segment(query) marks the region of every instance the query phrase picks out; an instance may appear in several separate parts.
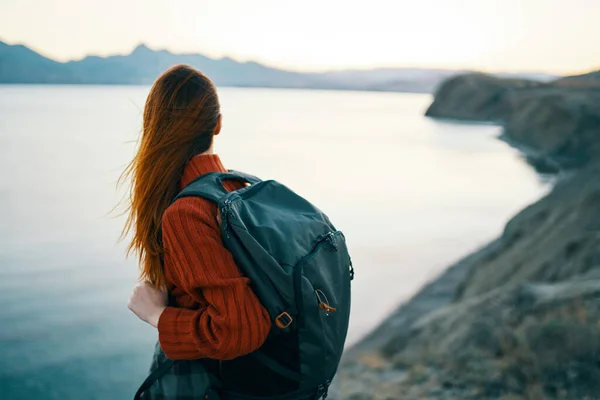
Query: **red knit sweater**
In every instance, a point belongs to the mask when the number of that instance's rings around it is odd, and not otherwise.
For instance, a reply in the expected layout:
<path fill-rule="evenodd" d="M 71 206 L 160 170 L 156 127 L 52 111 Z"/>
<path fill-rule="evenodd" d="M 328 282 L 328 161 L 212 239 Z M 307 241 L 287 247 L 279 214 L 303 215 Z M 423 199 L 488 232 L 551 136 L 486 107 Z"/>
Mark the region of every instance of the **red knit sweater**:
<path fill-rule="evenodd" d="M 217 208 L 215 204 L 198 197 L 185 197 L 177 201 L 165 211 L 162 221 L 165 275 L 172 298 L 172 306 L 167 307 L 159 318 L 158 328 L 160 345 L 168 358 L 175 359 L 188 359 L 209 358 L 221 360 L 232 359 L 249 353 L 259 348 L 266 339 L 271 327 L 270 318 L 249 286 L 249 280 L 239 271 L 231 255 L 223 246 L 217 219 Z M 181 189 L 201 175 L 210 172 L 222 172 L 226 171 L 217 155 L 200 155 L 193 158 L 184 170 L 180 184 Z M 226 181 L 224 186 L 231 191 L 242 187 L 242 182 Z"/>

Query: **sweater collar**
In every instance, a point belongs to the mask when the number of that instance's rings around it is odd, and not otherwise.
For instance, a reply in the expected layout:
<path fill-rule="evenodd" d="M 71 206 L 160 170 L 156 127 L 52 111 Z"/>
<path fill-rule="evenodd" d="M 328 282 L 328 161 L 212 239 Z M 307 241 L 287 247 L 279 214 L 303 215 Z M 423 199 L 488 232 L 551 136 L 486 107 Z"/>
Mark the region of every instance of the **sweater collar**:
<path fill-rule="evenodd" d="M 180 182 L 180 190 L 181 190 L 194 180 L 202 175 L 212 172 L 227 172 L 227 169 L 223 165 L 218 155 L 214 154 L 202 154 L 192 157 L 184 169 Z"/>

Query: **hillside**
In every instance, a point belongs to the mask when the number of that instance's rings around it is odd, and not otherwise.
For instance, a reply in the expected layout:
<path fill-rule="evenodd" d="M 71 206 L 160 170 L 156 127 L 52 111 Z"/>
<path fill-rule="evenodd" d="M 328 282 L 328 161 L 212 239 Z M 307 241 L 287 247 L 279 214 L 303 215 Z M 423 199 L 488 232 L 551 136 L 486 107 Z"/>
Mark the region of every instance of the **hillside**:
<path fill-rule="evenodd" d="M 74 83 L 97 84 L 150 84 L 164 71 L 174 64 L 189 64 L 197 67 L 209 75 L 218 85 L 229 86 L 278 86 L 299 87 L 318 85 L 318 79 L 298 73 L 283 71 L 263 66 L 257 63 L 242 63 L 226 58 L 216 60 L 197 54 L 174 54 L 167 51 L 154 51 L 143 45 L 136 47 L 130 54 L 105 57 L 89 56 L 81 60 L 64 63 L 59 63 L 46 58 L 23 46 L 11 46 L 0 42 L 0 83 Z"/>
<path fill-rule="evenodd" d="M 432 93 L 442 81 L 466 71 L 450 70 L 398 68 L 384 68 L 369 70 L 353 70 L 318 73 L 301 73 L 273 68 L 254 62 L 239 62 L 229 58 L 214 59 L 200 54 L 178 54 L 163 50 L 153 50 L 144 45 L 139 45 L 130 54 L 105 57 L 89 56 L 81 60 L 60 63 L 46 58 L 23 46 L 17 45 L 10 45 L 0 42 L 0 84 L 46 83 L 59 84 L 129 84 L 150 85 L 161 72 L 176 64 L 189 64 L 206 73 L 218 86 L 293 88 L 302 88 L 336 90 L 363 90 L 426 93 Z M 543 81 L 549 79 L 548 75 L 536 74 L 536 78 Z"/>
<path fill-rule="evenodd" d="M 266 67 L 257 63 L 240 63 L 227 58 L 217 60 L 209 58 L 199 54 L 174 54 L 167 51 L 154 51 L 143 45 L 139 45 L 127 56 L 112 56 L 104 58 L 92 56 L 87 57 L 79 61 L 73 61 L 66 64 L 67 68 L 90 84 L 151 84 L 163 71 L 176 64 L 187 64 L 195 66 L 210 76 L 217 85 L 228 86 L 265 86 L 269 85 L 278 86 L 301 87 L 317 83 L 317 81 L 298 73 L 288 72 Z"/>
<path fill-rule="evenodd" d="M 489 399 L 510 400 L 595 399 L 600 392 L 600 331 L 597 326 L 600 315 L 600 134 L 600 95 L 593 86 L 577 86 L 497 78 L 475 74 L 451 78 L 440 87 L 427 113 L 431 116 L 479 121 L 491 121 L 503 124 L 505 138 L 539 159 L 553 161 L 560 178 L 550 194 L 525 209 L 509 221 L 501 237 L 452 266 L 391 315 L 386 321 L 346 354 L 334 391 L 335 398 L 356 400 L 379 399 L 485 400 Z"/>
<path fill-rule="evenodd" d="M 546 83 L 517 79 L 502 79 L 479 74 L 470 74 L 455 77 L 443 83 L 436 92 L 434 101 L 425 114 L 433 117 L 479 121 L 496 122 L 504 125 L 504 138 L 525 148 L 530 160 L 544 172 L 556 172 L 557 166 L 569 167 L 580 166 L 600 156 L 600 141 L 598 135 L 598 126 L 600 126 L 600 90 L 593 86 L 564 86 L 565 80 L 585 82 L 589 79 L 586 75 L 561 79 L 553 82 Z"/>
<path fill-rule="evenodd" d="M 81 60 L 61 63 L 46 58 L 23 46 L 13 46 L 0 42 L 0 83 L 39 83 L 134 84 L 149 85 L 164 71 L 174 64 L 189 64 L 203 71 L 219 86 L 300 88 L 352 90 L 371 90 L 421 92 L 431 92 L 443 79 L 455 75 L 461 71 L 382 69 L 367 71 L 345 71 L 321 73 L 300 73 L 271 68 L 255 62 L 239 62 L 229 58 L 214 59 L 200 54 L 177 54 L 164 50 L 153 50 L 144 45 L 137 46 L 130 54 L 105 57 L 89 56 Z"/>
<path fill-rule="evenodd" d="M 600 70 L 580 75 L 567 77 L 556 80 L 556 84 L 562 86 L 578 86 L 591 87 L 589 86 L 600 87 Z"/>
<path fill-rule="evenodd" d="M 392 315 L 388 320 L 348 354 L 338 380 L 341 385 L 337 394 L 339 399 L 446 399 L 451 400 L 473 399 L 582 399 L 600 392 L 600 331 L 597 327 L 600 311 L 600 184 L 600 166 L 591 166 L 563 181 L 545 198 L 520 213 L 509 222 L 502 237 L 453 266 Z"/>
<path fill-rule="evenodd" d="M 38 83 L 42 81 L 46 83 L 78 83 L 78 78 L 72 75 L 66 67 L 62 64 L 44 57 L 24 46 L 18 45 L 13 46 L 0 42 L 0 83 Z"/>

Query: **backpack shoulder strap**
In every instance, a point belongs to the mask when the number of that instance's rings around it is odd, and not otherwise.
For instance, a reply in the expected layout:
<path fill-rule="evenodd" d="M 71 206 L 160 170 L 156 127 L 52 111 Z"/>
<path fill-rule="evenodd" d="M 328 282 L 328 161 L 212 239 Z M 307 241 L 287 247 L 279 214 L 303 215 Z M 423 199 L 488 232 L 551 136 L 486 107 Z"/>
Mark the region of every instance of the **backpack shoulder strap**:
<path fill-rule="evenodd" d="M 134 396 L 134 400 L 140 400 L 143 393 L 147 390 L 171 368 L 175 362 L 175 360 L 167 359 L 155 370 L 148 376 L 139 388 Z"/>
<path fill-rule="evenodd" d="M 223 186 L 223 180 L 237 180 L 246 182 L 252 185 L 262 181 L 258 178 L 251 175 L 236 171 L 231 170 L 228 172 L 213 172 L 205 174 L 197 178 L 190 183 L 174 198 L 173 202 L 180 198 L 193 196 L 197 197 L 201 197 L 211 201 L 217 203 L 225 196 L 229 193 Z"/>
<path fill-rule="evenodd" d="M 255 176 L 238 171 L 233 170 L 229 170 L 229 171 L 224 179 L 235 179 L 244 181 L 252 185 L 260 182 L 263 181 Z"/>

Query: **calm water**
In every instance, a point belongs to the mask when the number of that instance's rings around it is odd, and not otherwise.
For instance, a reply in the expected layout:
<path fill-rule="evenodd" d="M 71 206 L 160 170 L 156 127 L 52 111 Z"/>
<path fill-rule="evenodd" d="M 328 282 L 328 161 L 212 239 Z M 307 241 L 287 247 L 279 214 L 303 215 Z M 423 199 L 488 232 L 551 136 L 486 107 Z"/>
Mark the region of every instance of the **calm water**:
<path fill-rule="evenodd" d="M 124 218 L 109 213 L 124 192 L 114 189 L 119 173 L 133 154 L 147 87 L 44 87 L 0 86 L 0 399 L 128 399 L 145 375 L 157 334 L 127 311 L 126 302 L 136 278 L 136 260 L 124 260 L 124 245 L 116 243 Z M 348 238 L 356 270 L 350 342 L 355 342 L 396 306 L 452 262 L 499 234 L 508 217 L 548 190 L 508 146 L 496 139 L 498 127 L 440 123 L 422 117 L 431 96 L 399 94 L 246 89 L 221 89 L 225 127 L 215 146 L 227 166 L 286 183 L 325 210 Z"/>

